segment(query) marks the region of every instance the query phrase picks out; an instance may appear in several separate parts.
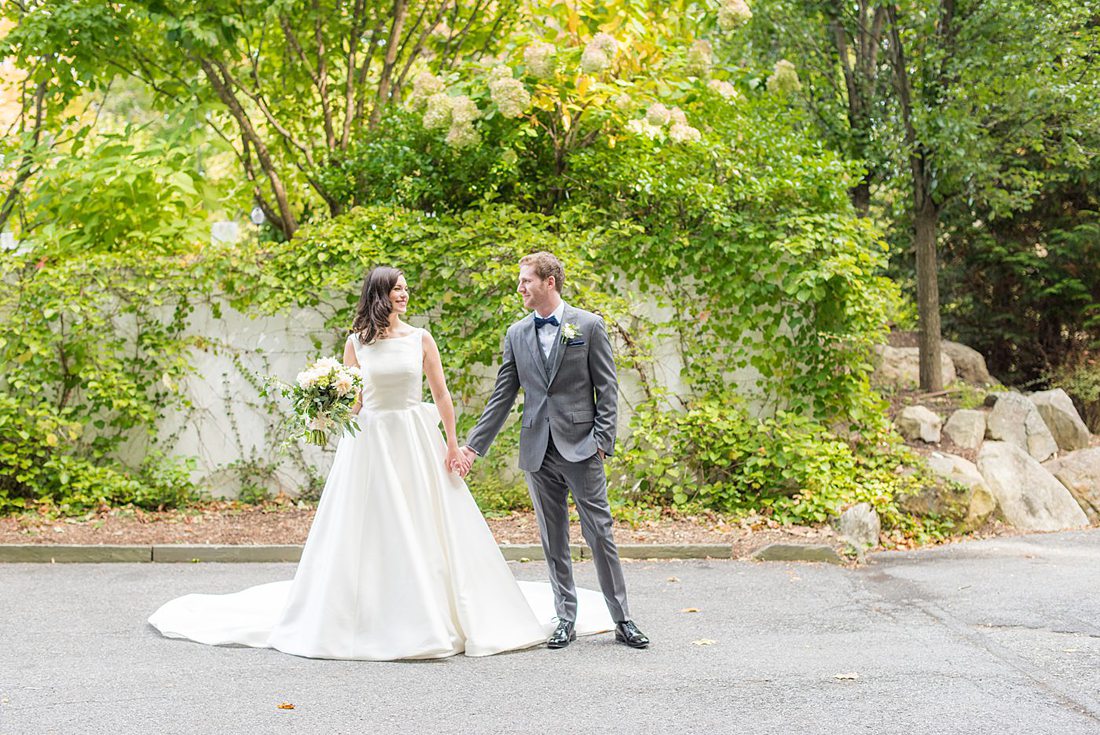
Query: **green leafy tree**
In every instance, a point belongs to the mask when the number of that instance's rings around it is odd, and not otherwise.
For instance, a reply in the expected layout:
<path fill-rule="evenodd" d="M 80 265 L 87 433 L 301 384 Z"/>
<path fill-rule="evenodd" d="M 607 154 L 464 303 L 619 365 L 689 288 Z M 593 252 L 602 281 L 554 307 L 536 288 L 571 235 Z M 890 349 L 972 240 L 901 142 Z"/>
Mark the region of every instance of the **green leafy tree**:
<path fill-rule="evenodd" d="M 804 98 L 833 146 L 866 163 L 864 181 L 852 191 L 857 206 L 886 212 L 901 238 L 907 229 L 916 257 L 913 269 L 920 321 L 921 388 L 942 388 L 939 357 L 940 317 L 938 246 L 944 211 L 987 210 L 1002 215 L 1026 209 L 1052 171 L 1047 166 L 1030 166 L 1026 151 L 1041 151 L 1045 160 L 1071 160 L 1080 156 L 1095 114 L 1089 99 L 1097 81 L 1094 59 L 1097 37 L 1095 9 L 1079 3 L 1055 2 L 1040 5 L 1012 0 L 916 0 L 909 2 L 793 2 L 759 3 L 754 19 L 756 39 L 744 52 L 757 58 L 795 51 L 808 89 Z M 967 207 L 953 207 L 961 199 Z"/>
<path fill-rule="evenodd" d="M 279 234 L 287 238 L 319 207 L 333 215 L 342 207 L 316 173 L 329 157 L 348 149 L 354 136 L 377 127 L 387 106 L 400 99 L 411 72 L 424 65 L 446 71 L 465 57 L 487 54 L 516 11 L 515 3 L 429 1 L 420 3 L 353 0 L 333 4 L 292 0 L 249 2 L 154 0 L 123 4 L 80 0 L 59 4 L 46 0 L 9 2 L 3 13 L 16 24 L 5 40 L 6 51 L 46 89 L 44 93 L 72 99 L 88 84 L 104 85 L 118 75 L 140 79 L 164 106 L 186 106 L 196 100 L 207 110 L 206 125 L 233 150 L 255 200 Z"/>

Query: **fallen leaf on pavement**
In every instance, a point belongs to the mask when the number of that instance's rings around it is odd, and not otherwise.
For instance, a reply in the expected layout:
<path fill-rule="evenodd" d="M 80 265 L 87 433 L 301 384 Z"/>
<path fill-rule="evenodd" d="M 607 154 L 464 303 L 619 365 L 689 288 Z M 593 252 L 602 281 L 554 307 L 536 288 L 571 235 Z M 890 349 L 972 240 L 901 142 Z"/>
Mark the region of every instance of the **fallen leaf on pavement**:
<path fill-rule="evenodd" d="M 707 646 L 715 644 L 717 641 L 710 639 L 701 639 L 692 641 L 693 645 L 702 646 Z"/>
<path fill-rule="evenodd" d="M 855 673 L 843 673 L 841 674 L 837 674 L 833 677 L 838 680 L 856 680 L 860 677 Z"/>
<path fill-rule="evenodd" d="M 674 576 L 670 576 L 667 580 L 669 582 L 678 582 L 680 581 L 678 577 Z"/>
<path fill-rule="evenodd" d="M 284 702 L 276 706 L 280 709 L 286 710 L 290 710 L 295 709 L 295 705 L 288 702 Z"/>
<path fill-rule="evenodd" d="M 685 613 L 697 613 L 701 611 L 698 608 L 690 607 L 687 608 L 682 609 L 678 612 Z"/>

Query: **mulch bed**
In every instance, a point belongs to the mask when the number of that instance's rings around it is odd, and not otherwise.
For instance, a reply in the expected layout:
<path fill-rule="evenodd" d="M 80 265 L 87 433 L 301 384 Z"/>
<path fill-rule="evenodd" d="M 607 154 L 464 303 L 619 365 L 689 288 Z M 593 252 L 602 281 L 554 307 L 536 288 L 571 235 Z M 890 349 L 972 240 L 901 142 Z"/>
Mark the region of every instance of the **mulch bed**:
<path fill-rule="evenodd" d="M 55 518 L 44 515 L 28 514 L 0 518 L 0 544 L 135 545 L 174 544 L 262 545 L 304 543 L 316 510 L 285 499 L 258 507 L 223 501 L 189 509 L 151 512 L 138 509 L 113 509 L 77 518 Z M 771 543 L 827 544 L 841 550 L 844 545 L 831 527 L 781 526 L 763 517 L 733 520 L 716 515 L 680 515 L 667 513 L 655 520 L 640 521 L 634 525 L 616 523 L 615 540 L 622 544 L 731 544 L 735 558 L 745 557 L 757 549 Z M 486 519 L 498 543 L 539 544 L 538 527 L 532 511 L 518 512 Z M 994 523 L 970 538 L 1013 533 L 1011 529 Z M 890 548 L 912 548 L 913 542 L 900 538 L 887 539 Z M 571 537 L 574 543 L 584 543 L 578 523 L 572 524 Z"/>

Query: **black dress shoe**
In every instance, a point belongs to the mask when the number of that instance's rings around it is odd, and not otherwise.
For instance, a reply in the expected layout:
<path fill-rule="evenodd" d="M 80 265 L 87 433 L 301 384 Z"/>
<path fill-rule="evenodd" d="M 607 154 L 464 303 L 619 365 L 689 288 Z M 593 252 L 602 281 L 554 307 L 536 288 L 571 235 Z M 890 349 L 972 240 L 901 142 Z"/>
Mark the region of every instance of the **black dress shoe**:
<path fill-rule="evenodd" d="M 573 621 L 561 620 L 556 629 L 547 642 L 547 647 L 551 649 L 560 649 L 568 646 L 570 642 L 576 640 L 576 635 Z"/>
<path fill-rule="evenodd" d="M 633 648 L 647 648 L 650 642 L 648 638 L 641 632 L 633 621 L 627 620 L 616 624 L 615 635 L 616 641 L 624 643 Z"/>

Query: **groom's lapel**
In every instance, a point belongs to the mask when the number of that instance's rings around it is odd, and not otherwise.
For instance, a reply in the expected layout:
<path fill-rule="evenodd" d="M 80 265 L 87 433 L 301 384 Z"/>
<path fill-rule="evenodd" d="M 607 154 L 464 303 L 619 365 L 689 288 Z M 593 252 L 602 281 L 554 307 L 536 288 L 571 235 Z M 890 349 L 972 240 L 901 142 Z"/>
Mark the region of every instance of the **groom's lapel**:
<path fill-rule="evenodd" d="M 550 355 L 547 381 L 548 385 L 552 384 L 561 365 L 568 345 L 563 342 L 562 337 L 566 324 L 569 323 L 573 310 L 567 303 L 563 311 L 562 320 L 558 330 L 558 336 L 556 339 Z"/>
<path fill-rule="evenodd" d="M 547 372 L 545 368 L 546 362 L 537 338 L 533 314 L 531 314 L 522 321 L 520 329 L 523 341 L 527 344 L 534 362 L 535 371 L 541 378 L 545 379 Z"/>

